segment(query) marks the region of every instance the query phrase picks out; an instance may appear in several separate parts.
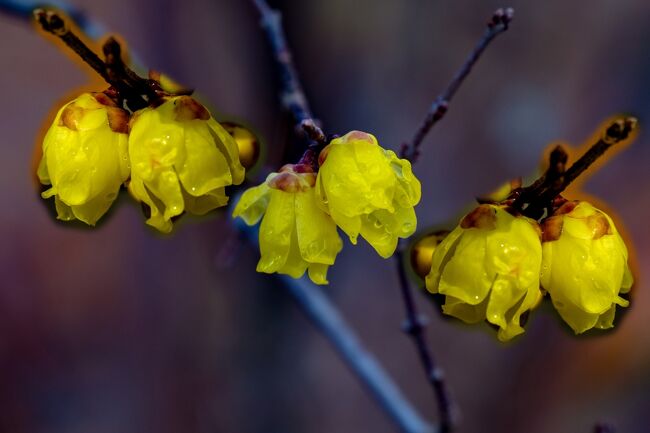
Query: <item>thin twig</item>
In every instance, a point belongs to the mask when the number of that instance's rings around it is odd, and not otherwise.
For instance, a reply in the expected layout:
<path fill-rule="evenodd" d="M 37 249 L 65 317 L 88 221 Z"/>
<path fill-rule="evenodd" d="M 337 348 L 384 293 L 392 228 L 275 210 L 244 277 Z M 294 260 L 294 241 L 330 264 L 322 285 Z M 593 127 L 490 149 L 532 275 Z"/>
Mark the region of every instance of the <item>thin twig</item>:
<path fill-rule="evenodd" d="M 403 327 L 404 332 L 411 336 L 417 348 L 418 354 L 428 380 L 432 386 L 438 407 L 438 411 L 440 422 L 440 433 L 447 433 L 454 429 L 456 418 L 456 408 L 451 398 L 444 376 L 444 372 L 436 363 L 426 341 L 426 319 L 418 314 L 412 291 L 406 273 L 404 262 L 404 247 L 402 246 L 397 249 L 395 256 L 401 291 L 406 311 L 406 318 Z"/>
<path fill-rule="evenodd" d="M 311 140 L 315 141 L 317 146 L 322 148 L 326 143 L 326 137 L 312 113 L 293 61 L 291 52 L 288 46 L 282 23 L 282 17 L 280 12 L 271 8 L 265 0 L 252 0 L 261 17 L 260 24 L 264 31 L 271 47 L 274 59 L 280 75 L 281 101 L 283 107 L 293 115 L 296 125 L 304 131 Z"/>
<path fill-rule="evenodd" d="M 424 320 L 420 315 L 407 277 L 403 258 L 406 247 L 406 243 L 400 240 L 394 257 L 399 278 L 402 298 L 405 308 L 406 317 L 404 329 L 407 334 L 411 336 L 428 380 L 432 386 L 436 399 L 440 421 L 441 432 L 449 432 L 455 429 L 457 408 L 454 404 L 445 381 L 442 369 L 438 366 L 433 357 L 426 341 Z M 503 8 L 496 10 L 487 25 L 487 29 L 464 63 L 443 92 L 437 97 L 410 143 L 405 143 L 400 150 L 400 155 L 414 163 L 418 160 L 420 147 L 425 136 L 431 129 L 447 112 L 448 104 L 461 86 L 484 51 L 496 36 L 506 31 L 514 15 L 514 10 L 510 8 Z"/>
<path fill-rule="evenodd" d="M 456 73 L 444 91 L 437 97 L 427 113 L 425 118 L 409 143 L 404 143 L 401 148 L 400 152 L 400 156 L 409 160 L 413 163 L 418 159 L 422 142 L 425 137 L 434 125 L 446 114 L 450 102 L 485 50 L 496 36 L 508 30 L 509 25 L 513 18 L 515 11 L 511 8 L 501 8 L 496 10 L 489 21 L 485 32 L 461 67 Z"/>
<path fill-rule="evenodd" d="M 536 181 L 528 187 L 522 189 L 512 203 L 512 207 L 518 210 L 528 217 L 539 219 L 551 208 L 555 198 L 559 196 L 568 186 L 597 160 L 612 146 L 627 139 L 636 128 L 638 123 L 637 119 L 633 117 L 615 119 L 605 130 L 597 142 L 568 169 L 564 172 L 563 168 L 566 163 L 566 154 L 556 149 L 550 155 L 551 160 L 549 169 Z M 558 163 L 563 169 L 558 171 Z M 558 156 L 562 159 L 557 160 Z"/>

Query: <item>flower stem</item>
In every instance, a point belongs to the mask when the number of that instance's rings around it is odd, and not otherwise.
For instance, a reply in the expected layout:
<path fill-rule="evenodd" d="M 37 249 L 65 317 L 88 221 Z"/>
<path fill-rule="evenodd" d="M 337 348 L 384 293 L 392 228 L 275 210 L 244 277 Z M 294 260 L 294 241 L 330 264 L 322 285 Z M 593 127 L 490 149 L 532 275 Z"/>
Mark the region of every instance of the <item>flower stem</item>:
<path fill-rule="evenodd" d="M 637 119 L 633 117 L 625 117 L 617 119 L 610 123 L 596 143 L 565 171 L 564 168 L 567 158 L 566 152 L 559 146 L 551 152 L 549 169 L 537 180 L 529 186 L 522 189 L 512 203 L 512 207 L 518 210 L 530 218 L 539 219 L 552 209 L 554 200 L 576 179 L 595 162 L 610 148 L 614 145 L 629 138 L 632 132 L 636 130 L 638 123 Z"/>
<path fill-rule="evenodd" d="M 109 38 L 104 46 L 104 51 L 107 61 L 105 62 L 93 51 L 72 31 L 67 27 L 64 19 L 54 11 L 36 8 L 33 12 L 35 18 L 44 30 L 58 37 L 109 84 L 119 92 L 121 98 L 125 100 L 128 107 L 134 111 L 146 107 L 150 103 L 141 95 L 156 96 L 146 84 L 147 80 L 138 76 L 124 64 L 121 58 L 121 48 L 118 42 L 113 38 Z"/>
<path fill-rule="evenodd" d="M 445 89 L 434 101 L 421 124 L 415 133 L 411 141 L 402 145 L 400 152 L 400 156 L 409 160 L 414 164 L 418 159 L 422 142 L 425 137 L 435 124 L 442 119 L 448 110 L 449 103 L 470 73 L 482 54 L 492 41 L 500 34 L 508 30 L 509 25 L 513 18 L 515 11 L 511 8 L 501 8 L 496 10 L 488 22 L 485 32 L 481 38 L 477 43 L 461 67 L 456 73 Z"/>

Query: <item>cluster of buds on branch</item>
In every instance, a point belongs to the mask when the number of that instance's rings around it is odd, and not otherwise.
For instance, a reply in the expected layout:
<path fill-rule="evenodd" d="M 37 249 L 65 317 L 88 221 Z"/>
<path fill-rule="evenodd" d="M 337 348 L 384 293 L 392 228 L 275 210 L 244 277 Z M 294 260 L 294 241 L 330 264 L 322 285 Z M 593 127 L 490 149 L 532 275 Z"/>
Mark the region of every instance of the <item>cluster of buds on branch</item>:
<path fill-rule="evenodd" d="M 427 237 L 414 247 L 413 257 L 414 266 L 425 279 L 427 291 L 444 296 L 442 312 L 468 323 L 486 322 L 498 328 L 498 338 L 504 342 L 523 332 L 529 312 L 537 307 L 546 293 L 564 321 L 578 334 L 593 328 L 604 329 L 613 327 L 616 306 L 626 307 L 630 304 L 626 297 L 634 282 L 628 263 L 628 250 L 611 217 L 587 201 L 567 200 L 561 194 L 570 183 L 612 145 L 630 139 L 637 126 L 636 118 L 620 118 L 608 125 L 597 142 L 565 172 L 568 154 L 560 145 L 550 153 L 549 168 L 537 181 L 524 189 L 515 181 L 508 185 L 510 192 L 506 197 L 494 197 L 479 200 L 479 206 L 463 217 L 457 228 L 445 235 L 437 233 Z"/>
<path fill-rule="evenodd" d="M 60 109 L 42 144 L 43 155 L 37 173 L 41 183 L 50 187 L 41 196 L 54 199 L 59 220 L 80 220 L 93 226 L 108 210 L 123 185 L 144 208 L 148 224 L 163 232 L 171 232 L 174 220 L 184 213 L 201 214 L 228 204 L 225 187 L 243 183 L 246 168 L 255 162 L 255 139 L 231 125 L 220 125 L 189 91 L 157 72 L 144 79 L 135 73 L 122 61 L 120 44 L 112 37 L 103 44 L 104 61 L 67 28 L 59 14 L 38 9 L 34 15 L 43 29 L 57 36 L 78 54 L 111 86 L 106 91 L 81 95 Z M 612 145 L 629 139 L 636 127 L 635 118 L 623 118 L 612 123 L 593 147 L 566 171 L 567 153 L 560 147 L 551 152 L 549 170 L 526 189 L 514 184 L 507 196 L 482 200 L 447 237 L 437 234 L 414 247 L 420 262 L 415 263 L 430 292 L 444 296 L 443 312 L 470 323 L 485 321 L 497 327 L 499 340 L 508 340 L 521 333 L 527 317 L 548 292 L 562 318 L 577 332 L 613 326 L 616 306 L 628 306 L 625 296 L 632 284 L 627 248 L 610 217 L 587 202 L 567 201 L 560 193 Z M 498 10 L 487 26 L 486 34 L 450 85 L 436 101 L 412 142 L 401 149 L 402 158 L 380 146 L 373 135 L 355 130 L 340 137 L 328 137 L 312 117 L 292 63 L 285 61 L 287 49 L 277 19 L 263 2 L 258 2 L 287 84 L 283 101 L 310 142 L 300 160 L 268 175 L 263 183 L 244 191 L 232 214 L 253 226 L 261 220 L 259 272 L 287 274 L 297 279 L 306 272 L 314 283 L 327 285 L 327 272 L 343 245 L 338 228 L 355 244 L 361 235 L 383 259 L 401 253 L 399 240 L 409 238 L 417 229 L 415 207 L 421 199 L 421 185 L 411 169 L 424 135 L 445 113 L 449 102 L 488 43 L 508 26 L 512 18 L 512 9 Z"/>
<path fill-rule="evenodd" d="M 244 146 L 243 153 L 250 153 L 250 142 L 243 139 L 237 141 L 225 127 L 217 122 L 206 108 L 189 95 L 193 92 L 183 88 L 161 74 L 152 72 L 147 80 L 139 76 L 122 62 L 120 44 L 110 37 L 103 46 L 105 61 L 101 59 L 67 28 L 63 19 L 52 11 L 37 10 L 33 13 L 43 29 L 59 37 L 109 83 L 110 87 L 102 92 L 84 93 L 62 107 L 58 112 L 42 143 L 42 156 L 37 173 L 40 183 L 50 187 L 42 193 L 43 198 L 54 197 L 58 218 L 65 221 L 77 219 L 93 226 L 107 211 L 117 196 L 122 185 L 126 186 L 132 197 L 142 205 L 148 224 L 165 233 L 172 231 L 173 221 L 185 212 L 200 215 L 229 203 L 224 187 L 243 183 L 245 170 L 240 161 L 238 144 Z"/>

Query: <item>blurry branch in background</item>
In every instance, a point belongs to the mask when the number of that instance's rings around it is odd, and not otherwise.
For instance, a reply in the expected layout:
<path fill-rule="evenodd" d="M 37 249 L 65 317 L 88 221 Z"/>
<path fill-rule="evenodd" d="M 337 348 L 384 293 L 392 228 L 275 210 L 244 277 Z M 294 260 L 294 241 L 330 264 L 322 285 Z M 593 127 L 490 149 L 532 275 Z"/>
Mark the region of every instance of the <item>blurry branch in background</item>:
<path fill-rule="evenodd" d="M 306 150 L 300 162 L 316 166 L 319 152 L 328 142 L 327 137 L 322 130 L 317 119 L 313 115 L 292 59 L 292 54 L 286 42 L 286 38 L 282 24 L 282 17 L 280 12 L 271 8 L 265 0 L 252 0 L 261 17 L 260 24 L 265 33 L 272 50 L 274 60 L 279 73 L 281 93 L 280 97 L 283 108 L 293 115 L 297 131 L 303 131 L 312 142 Z"/>
<path fill-rule="evenodd" d="M 93 39 L 99 39 L 105 32 L 104 27 L 94 21 L 89 20 L 83 11 L 65 2 L 57 0 L 49 0 L 47 3 L 48 6 L 53 7 L 63 12 L 74 21 L 76 25 L 89 37 Z M 44 5 L 44 1 L 24 0 L 0 0 L 0 11 L 14 16 L 21 19 L 27 20 L 31 20 L 34 9 Z"/>
<path fill-rule="evenodd" d="M 616 429 L 612 424 L 602 422 L 604 423 L 597 423 L 594 428 L 593 432 L 596 433 L 616 433 Z"/>
<path fill-rule="evenodd" d="M 332 344 L 350 368 L 371 392 L 381 405 L 404 433 L 437 433 L 439 428 L 426 422 L 403 396 L 400 390 L 374 357 L 364 348 L 359 339 L 334 306 L 322 292 L 320 288 L 303 279 L 299 280 L 281 276 L 277 277 L 283 288 L 290 293 L 307 316 Z M 60 37 L 66 35 L 62 39 L 86 60 L 90 59 L 89 65 L 110 83 L 110 63 L 127 76 L 122 78 L 128 83 L 127 67 L 121 61 L 119 49 L 116 49 L 114 39 L 109 39 L 105 45 L 106 63 L 98 57 L 73 34 L 69 32 L 60 16 L 42 11 L 35 14 L 44 29 Z M 315 143 L 311 145 L 307 152 L 314 146 L 326 142 L 325 136 L 312 118 L 289 56 L 278 55 L 275 60 L 282 61 L 282 70 L 289 71 L 286 76 L 298 96 L 283 98 L 286 106 L 290 106 L 299 125 Z M 80 30 L 95 39 L 100 38 L 103 32 L 99 31 L 102 27 L 92 22 L 79 10 L 65 3 L 55 2 L 56 6 L 70 17 L 83 17 L 77 24 Z M 0 12 L 5 12 L 24 20 L 31 20 L 38 3 L 0 0 Z M 258 2 L 261 13 L 272 12 L 263 2 Z M 279 44 L 273 47 L 287 47 L 280 29 Z M 256 233 L 247 238 L 255 244 L 258 239 Z M 239 226 L 240 230 L 250 235 L 251 230 L 244 226 Z M 275 22 L 279 26 L 279 13 Z"/>
<path fill-rule="evenodd" d="M 320 288 L 305 278 L 295 279 L 285 275 L 273 274 L 281 284 L 282 289 L 287 291 L 295 300 L 300 308 L 331 343 L 347 365 L 376 399 L 384 410 L 405 433 L 439 433 L 441 429 L 426 422 L 404 396 L 398 387 L 372 354 L 366 350 L 358 337 L 350 327 L 337 309 Z M 235 224 L 251 244 L 258 245 L 258 229 L 244 224 Z M 233 200 L 234 204 L 239 200 Z"/>
<path fill-rule="evenodd" d="M 417 307 L 406 271 L 407 264 L 404 259 L 407 242 L 401 238 L 394 256 L 397 269 L 402 297 L 405 307 L 406 317 L 403 328 L 406 333 L 411 336 L 416 347 L 422 366 L 435 394 L 440 421 L 440 429 L 442 433 L 454 431 L 458 416 L 458 410 L 451 398 L 442 369 L 437 365 L 427 344 L 425 330 L 425 320 L 418 312 Z M 418 159 L 420 152 L 420 147 L 425 136 L 431 129 L 447 112 L 449 103 L 460 87 L 484 51 L 495 37 L 507 30 L 514 15 L 514 10 L 510 8 L 501 8 L 496 10 L 488 22 L 485 32 L 472 51 L 445 89 L 435 100 L 410 143 L 404 143 L 400 150 L 400 156 L 409 160 L 414 164 Z"/>
<path fill-rule="evenodd" d="M 495 38 L 500 34 L 508 30 L 509 25 L 513 18 L 515 11 L 511 8 L 501 8 L 496 10 L 491 18 L 488 22 L 485 32 L 463 64 L 452 79 L 446 88 L 435 100 L 431 106 L 425 118 L 417 130 L 410 142 L 403 144 L 400 150 L 400 157 L 408 159 L 413 163 L 417 161 L 420 151 L 420 147 L 424 138 L 435 124 L 445 115 L 448 109 L 448 105 L 475 65 L 484 51 Z"/>
<path fill-rule="evenodd" d="M 332 304 L 322 293 L 321 289 L 303 279 L 297 280 L 285 277 L 279 277 L 314 323 L 318 326 L 337 349 L 348 365 L 362 381 L 387 412 L 404 432 L 420 432 L 449 431 L 448 427 L 449 423 L 443 423 L 437 428 L 424 422 L 377 362 L 364 348 Z M 298 128 L 303 130 L 313 142 L 305 151 L 300 163 L 310 163 L 316 168 L 320 150 L 327 142 L 327 137 L 314 118 L 296 71 L 283 29 L 281 13 L 271 8 L 265 0 L 251 0 L 257 9 L 261 18 L 260 23 L 265 33 L 272 50 L 273 57 L 280 73 L 281 101 L 284 108 L 291 113 Z M 447 398 L 438 405 L 446 408 L 450 406 Z M 444 392 L 435 394 L 441 397 L 448 395 Z M 425 345 L 428 360 L 432 360 Z M 432 364 L 431 371 L 438 371 Z"/>

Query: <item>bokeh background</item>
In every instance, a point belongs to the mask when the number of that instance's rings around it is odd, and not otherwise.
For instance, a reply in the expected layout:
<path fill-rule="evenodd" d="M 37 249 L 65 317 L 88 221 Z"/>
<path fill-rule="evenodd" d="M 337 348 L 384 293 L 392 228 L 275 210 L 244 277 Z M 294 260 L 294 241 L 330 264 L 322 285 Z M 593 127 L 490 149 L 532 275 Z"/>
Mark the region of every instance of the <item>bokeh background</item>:
<path fill-rule="evenodd" d="M 24 21 L 0 14 L 0 195 L 3 205 L 0 215 L 0 431 L 9 433 L 104 432 L 392 432 L 397 430 L 274 278 L 254 273 L 258 253 L 232 233 L 230 217 L 222 212 L 203 218 L 182 220 L 173 236 L 161 237 L 145 226 L 139 207 L 124 197 L 98 229 L 88 230 L 56 223 L 38 195 L 30 167 L 35 140 L 57 101 L 88 80 L 88 74 Z M 357 129 L 373 132 L 384 146 L 394 148 L 411 136 L 433 98 L 443 88 L 483 30 L 484 22 L 498 6 L 514 6 L 517 15 L 510 31 L 494 42 L 454 101 L 447 116 L 427 138 L 415 173 L 422 179 L 423 199 L 418 208 L 420 228 L 451 226 L 475 198 L 509 178 L 536 173 L 544 147 L 557 139 L 579 144 L 609 115 L 629 111 L 650 125 L 650 4 L 647 0 L 531 1 L 468 0 L 296 1 L 271 2 L 284 12 L 289 41 L 314 111 L 331 134 Z M 423 295 L 417 300 L 430 319 L 428 338 L 462 413 L 461 432 L 590 432 L 597 421 L 610 421 L 622 432 L 647 432 L 650 424 L 650 237 L 649 138 L 644 129 L 635 144 L 615 157 L 585 185 L 588 192 L 607 202 L 627 228 L 637 252 L 637 284 L 631 309 L 613 332 L 579 339 L 569 333 L 549 307 L 533 313 L 525 335 L 507 346 L 498 343 L 491 332 L 444 320 Z M 167 73 L 195 88 L 221 118 L 242 119 L 260 135 L 267 153 L 264 171 L 279 166 L 292 129 L 278 105 L 276 74 L 254 9 L 248 1 L 74 0 L 70 2 L 128 42 L 140 63 Z M 435 419 L 435 405 L 410 341 L 399 331 L 403 311 L 392 261 L 381 260 L 367 245 L 346 245 L 331 272 L 327 293 L 416 406 L 428 419 Z"/>

